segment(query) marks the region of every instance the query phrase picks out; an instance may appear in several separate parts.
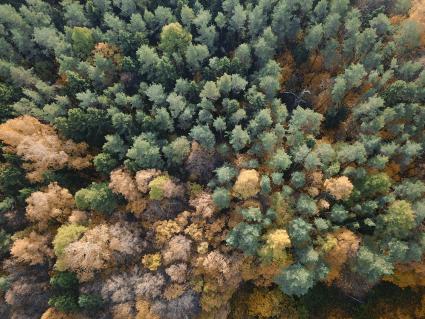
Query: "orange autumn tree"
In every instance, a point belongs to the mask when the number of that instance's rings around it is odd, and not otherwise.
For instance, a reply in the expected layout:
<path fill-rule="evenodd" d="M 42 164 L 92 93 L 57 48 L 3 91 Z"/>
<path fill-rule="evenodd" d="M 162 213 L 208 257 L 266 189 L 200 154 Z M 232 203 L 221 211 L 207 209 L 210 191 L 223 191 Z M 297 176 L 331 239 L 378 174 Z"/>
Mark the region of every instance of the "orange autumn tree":
<path fill-rule="evenodd" d="M 25 160 L 24 167 L 28 172 L 27 176 L 29 180 L 34 182 L 41 181 L 45 172 L 50 169 L 57 170 L 66 167 L 79 170 L 89 167 L 91 163 L 92 156 L 88 154 L 88 145 L 85 143 L 75 143 L 71 140 L 61 139 L 52 127 L 42 123 L 34 117 L 25 115 L 20 117 L 10 120 L 5 123 L 0 125 L 0 140 L 4 143 L 9 146 L 10 150 L 20 156 Z"/>

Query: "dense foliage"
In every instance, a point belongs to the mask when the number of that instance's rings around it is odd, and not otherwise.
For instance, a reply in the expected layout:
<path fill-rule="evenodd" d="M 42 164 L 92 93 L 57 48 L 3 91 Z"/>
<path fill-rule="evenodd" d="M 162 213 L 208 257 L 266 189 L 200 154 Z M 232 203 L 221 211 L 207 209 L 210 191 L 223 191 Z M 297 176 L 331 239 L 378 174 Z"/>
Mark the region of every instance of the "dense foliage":
<path fill-rule="evenodd" d="M 0 1 L 0 255 L 0 317 L 17 319 L 98 318 L 128 319 L 317 318 L 425 318 L 425 31 L 425 3 L 421 0 L 141 0 Z"/>

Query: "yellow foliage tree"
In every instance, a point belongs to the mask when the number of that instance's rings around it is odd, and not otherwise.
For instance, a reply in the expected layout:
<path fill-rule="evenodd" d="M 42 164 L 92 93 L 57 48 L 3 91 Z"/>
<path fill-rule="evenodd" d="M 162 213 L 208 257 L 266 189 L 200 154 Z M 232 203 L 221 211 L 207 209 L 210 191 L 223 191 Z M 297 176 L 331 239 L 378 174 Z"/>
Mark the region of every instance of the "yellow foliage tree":
<path fill-rule="evenodd" d="M 425 286 L 425 260 L 418 262 L 412 262 L 404 264 L 396 264 L 394 274 L 384 277 L 384 280 L 391 282 L 396 285 L 402 288 L 411 287 L 418 287 Z"/>
<path fill-rule="evenodd" d="M 238 177 L 233 187 L 233 190 L 237 197 L 244 199 L 257 195 L 260 190 L 260 185 L 259 180 L 260 182 L 259 174 L 256 170 L 252 169 L 246 170 L 248 169 L 242 169 L 240 172 Z"/>
<path fill-rule="evenodd" d="M 81 314 L 77 313 L 67 313 L 61 312 L 57 310 L 54 308 L 48 308 L 43 314 L 40 319 L 88 319 L 87 317 Z"/>
<path fill-rule="evenodd" d="M 261 249 L 259 253 L 262 258 L 266 261 L 273 261 L 283 263 L 287 260 L 287 256 L 285 252 L 285 248 L 291 247 L 291 242 L 288 234 L 286 230 L 282 229 L 276 229 L 271 231 L 264 236 L 265 240 L 265 245 Z"/>
<path fill-rule="evenodd" d="M 247 303 L 248 309 L 248 314 L 252 316 L 256 316 L 262 318 L 276 317 L 281 311 L 282 307 L 281 303 L 283 296 L 281 292 L 277 290 L 273 290 L 261 289 L 255 288 L 253 292 L 249 295 Z"/>
<path fill-rule="evenodd" d="M 151 305 L 148 300 L 139 299 L 141 300 L 137 300 L 136 304 L 137 314 L 135 318 L 136 319 L 159 319 L 161 318 L 157 315 L 151 312 Z"/>
<path fill-rule="evenodd" d="M 358 249 L 360 244 L 360 239 L 354 233 L 347 229 L 344 228 L 339 230 L 335 233 L 329 235 L 323 249 L 328 252 L 325 257 L 327 262 L 330 267 L 330 270 L 326 280 L 329 283 L 338 278 L 340 274 L 342 268 L 345 263 L 350 257 L 354 256 Z"/>
<path fill-rule="evenodd" d="M 115 319 L 134 319 L 135 317 L 133 313 L 133 307 L 132 303 L 122 303 L 115 305 L 112 310 L 112 318 Z"/>
<path fill-rule="evenodd" d="M 345 199 L 349 197 L 353 189 L 353 186 L 350 180 L 345 176 L 339 176 L 341 177 L 333 178 L 325 180 L 324 184 L 325 190 L 335 197 L 338 200 Z"/>
<path fill-rule="evenodd" d="M 158 222 L 154 225 L 156 232 L 156 239 L 158 244 L 164 244 L 170 240 L 174 235 L 182 231 L 182 228 L 176 221 L 172 220 L 168 220 L 164 221 L 160 221 Z"/>
<path fill-rule="evenodd" d="M 156 253 L 152 254 L 148 254 L 143 256 L 142 260 L 142 264 L 151 271 L 156 271 L 161 265 L 161 254 L 159 253 Z"/>

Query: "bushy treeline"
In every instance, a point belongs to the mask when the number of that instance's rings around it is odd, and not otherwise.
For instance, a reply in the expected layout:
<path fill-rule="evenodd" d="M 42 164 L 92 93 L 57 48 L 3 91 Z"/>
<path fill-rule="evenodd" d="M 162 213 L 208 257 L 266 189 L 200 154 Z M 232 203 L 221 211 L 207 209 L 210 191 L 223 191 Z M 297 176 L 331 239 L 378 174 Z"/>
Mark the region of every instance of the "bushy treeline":
<path fill-rule="evenodd" d="M 321 309 L 323 318 L 385 318 L 394 312 L 396 317 L 425 316 L 423 295 L 425 235 L 425 88 L 423 3 L 409 0 L 212 0 L 166 0 L 156 1 L 114 0 L 60 1 L 26 0 L 0 4 L 0 208 L 0 256 L 2 264 L 0 316 L 7 318 L 219 319 L 224 318 L 318 318 L 317 309 Z M 371 293 L 383 281 L 408 289 L 413 301 L 406 309 L 396 308 L 381 288 Z M 347 311 L 339 294 L 362 304 L 369 294 L 372 299 L 358 311 Z M 320 308 L 314 302 L 324 290 L 333 301 Z"/>

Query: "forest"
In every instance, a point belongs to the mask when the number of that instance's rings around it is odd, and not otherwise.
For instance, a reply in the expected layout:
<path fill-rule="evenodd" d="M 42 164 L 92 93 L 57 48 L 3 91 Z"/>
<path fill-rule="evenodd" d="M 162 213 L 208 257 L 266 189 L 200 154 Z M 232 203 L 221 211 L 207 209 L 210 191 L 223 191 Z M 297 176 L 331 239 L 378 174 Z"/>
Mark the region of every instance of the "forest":
<path fill-rule="evenodd" d="M 0 0 L 0 319 L 425 319 L 425 0 Z"/>

